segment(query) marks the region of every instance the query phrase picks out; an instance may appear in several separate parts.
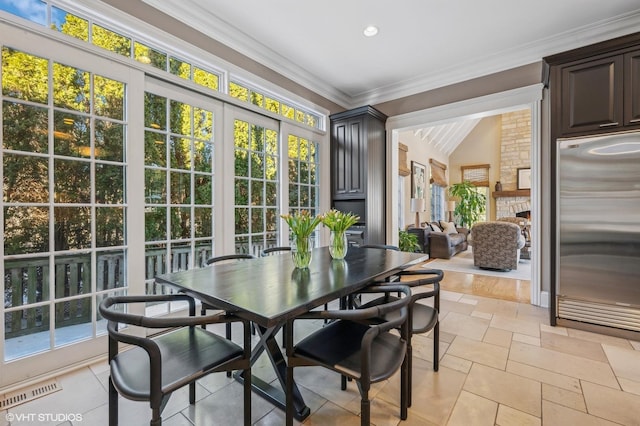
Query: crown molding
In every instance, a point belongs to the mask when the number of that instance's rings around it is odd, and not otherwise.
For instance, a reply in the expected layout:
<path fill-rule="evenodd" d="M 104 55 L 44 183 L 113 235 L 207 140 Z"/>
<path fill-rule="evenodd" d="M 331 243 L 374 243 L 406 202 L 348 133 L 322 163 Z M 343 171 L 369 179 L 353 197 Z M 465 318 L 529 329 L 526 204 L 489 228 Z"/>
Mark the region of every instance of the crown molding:
<path fill-rule="evenodd" d="M 440 69 L 437 75 L 427 74 L 384 87 L 376 88 L 353 97 L 352 102 L 357 105 L 370 104 L 374 105 L 476 78 L 541 61 L 543 57 L 637 32 L 640 27 L 640 10 L 579 28 L 558 35 L 515 47 L 484 58 L 479 61 L 475 58 L 461 65 L 457 64 L 452 67 Z"/>
<path fill-rule="evenodd" d="M 272 49 L 251 37 L 237 28 L 214 16 L 200 6 L 191 8 L 185 9 L 178 3 L 172 3 L 161 0 L 141 0 L 145 3 L 176 19 L 245 56 L 269 68 L 277 73 L 343 107 L 350 108 L 352 104 L 352 98 L 345 93 L 334 88 L 320 77 L 309 72 L 302 68 Z"/>
<path fill-rule="evenodd" d="M 424 74 L 412 79 L 377 88 L 352 96 L 333 88 L 328 82 L 300 67 L 259 41 L 252 38 L 245 33 L 210 14 L 202 8 L 185 10 L 178 2 L 168 2 L 161 0 L 141 0 L 145 3 L 179 20 L 210 37 L 337 104 L 348 109 L 363 105 L 374 105 L 476 78 L 541 61 L 543 57 L 636 32 L 640 26 L 640 10 L 564 32 L 564 33 L 525 44 L 479 59 L 475 58 L 465 63 L 446 68 L 439 69 L 437 74 Z"/>

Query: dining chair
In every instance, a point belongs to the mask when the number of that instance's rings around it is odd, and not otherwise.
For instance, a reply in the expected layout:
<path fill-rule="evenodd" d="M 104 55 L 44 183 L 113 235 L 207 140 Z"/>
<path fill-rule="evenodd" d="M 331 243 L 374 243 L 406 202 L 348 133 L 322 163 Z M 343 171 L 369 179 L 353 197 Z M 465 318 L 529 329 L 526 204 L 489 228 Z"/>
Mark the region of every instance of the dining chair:
<path fill-rule="evenodd" d="M 206 260 L 205 264 L 209 265 L 220 262 L 227 261 L 234 261 L 249 260 L 256 259 L 256 256 L 249 254 L 235 253 L 237 254 L 222 255 L 213 257 Z M 207 310 L 218 310 L 219 308 L 210 305 L 203 301 L 201 301 L 201 315 L 206 315 Z M 231 329 L 231 324 L 227 322 L 226 327 L 226 338 L 231 340 L 232 336 Z M 252 334 L 256 334 L 252 323 L 251 328 Z"/>
<path fill-rule="evenodd" d="M 274 246 L 276 247 L 271 247 L 263 250 L 261 255 L 262 257 L 275 253 L 281 252 L 285 252 L 285 251 L 289 252 L 291 251 L 291 247 L 287 246 Z"/>
<path fill-rule="evenodd" d="M 365 293 L 377 293 L 398 292 L 403 296 L 369 308 L 310 311 L 289 320 L 286 325 L 287 342 L 286 407 L 286 425 L 291 426 L 293 422 L 293 396 L 294 368 L 304 366 L 320 366 L 336 372 L 357 382 L 361 398 L 361 425 L 370 425 L 370 406 L 369 393 L 371 384 L 385 380 L 401 369 L 401 389 L 400 416 L 403 421 L 407 418 L 408 396 L 408 357 L 407 353 L 409 306 L 411 299 L 411 291 L 409 287 L 401 284 L 390 284 L 379 286 L 371 286 L 361 291 Z M 297 344 L 293 345 L 293 326 L 295 321 L 327 319 L 332 321 L 306 337 Z M 346 380 L 341 388 L 346 389 Z M 400 329 L 400 334 L 396 333 L 395 329 Z"/>
<path fill-rule="evenodd" d="M 433 329 L 433 370 L 438 372 L 439 366 L 439 321 L 440 299 L 440 283 L 444 275 L 443 271 L 438 269 L 423 269 L 419 270 L 404 270 L 397 273 L 392 277 L 394 281 L 410 287 L 412 291 L 411 301 L 409 307 L 408 368 L 409 373 L 408 384 L 408 405 L 411 406 L 412 400 L 412 335 L 426 333 Z M 362 308 L 372 307 L 390 301 L 394 296 L 387 294 L 363 304 Z M 433 306 L 417 302 L 429 298 L 433 298 Z M 424 291 L 418 287 L 433 286 L 430 290 Z M 383 245 L 373 248 L 385 248 Z M 392 245 L 390 250 L 395 250 Z"/>
<path fill-rule="evenodd" d="M 387 249 L 396 251 L 400 251 L 398 247 L 394 245 L 380 244 L 365 244 L 360 246 L 362 248 L 370 248 Z"/>
<path fill-rule="evenodd" d="M 248 321 L 223 313 L 206 316 L 196 316 L 195 300 L 186 294 L 171 294 L 167 295 L 115 296 L 104 298 L 99 307 L 100 315 L 108 321 L 108 356 L 110 368 L 109 387 L 109 426 L 118 425 L 118 395 L 134 401 L 148 401 L 152 412 L 150 426 L 160 426 L 162 422 L 161 414 L 173 392 L 189 384 L 189 404 L 195 404 L 196 381 L 211 373 L 225 371 L 244 370 L 244 425 L 251 425 L 251 375 L 250 358 L 251 346 Z M 132 314 L 127 311 L 130 304 L 142 304 L 160 302 L 181 302 L 188 302 L 188 316 L 165 318 Z M 223 322 L 241 322 L 244 326 L 244 340 L 243 346 L 196 326 Z M 135 328 L 145 329 L 141 336 L 129 333 Z M 147 336 L 150 329 L 163 329 L 161 333 Z M 130 349 L 120 351 L 122 344 L 132 345 Z M 123 423 L 131 424 L 131 418 Z M 122 325 L 126 327 L 127 331 L 122 331 Z"/>
<path fill-rule="evenodd" d="M 263 250 L 262 253 L 263 257 L 271 255 L 275 253 L 285 252 L 289 252 L 291 251 L 291 247 L 287 246 L 274 246 L 276 247 L 271 247 Z M 283 333 L 282 338 L 282 347 L 286 347 L 286 343 L 285 341 L 286 337 L 286 333 Z M 328 309 L 328 304 L 325 304 L 324 307 L 325 310 Z M 325 323 L 327 322 L 325 319 Z"/>

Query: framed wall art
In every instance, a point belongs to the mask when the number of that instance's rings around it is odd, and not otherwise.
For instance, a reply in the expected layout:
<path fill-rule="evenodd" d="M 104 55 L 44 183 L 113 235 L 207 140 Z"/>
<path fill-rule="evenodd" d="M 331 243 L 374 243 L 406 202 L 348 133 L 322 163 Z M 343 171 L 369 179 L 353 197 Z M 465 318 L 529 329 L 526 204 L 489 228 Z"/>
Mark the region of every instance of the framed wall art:
<path fill-rule="evenodd" d="M 517 168 L 517 190 L 524 189 L 531 189 L 531 168 Z"/>
<path fill-rule="evenodd" d="M 412 160 L 411 165 L 411 198 L 425 198 L 426 181 L 426 166 L 422 164 Z"/>

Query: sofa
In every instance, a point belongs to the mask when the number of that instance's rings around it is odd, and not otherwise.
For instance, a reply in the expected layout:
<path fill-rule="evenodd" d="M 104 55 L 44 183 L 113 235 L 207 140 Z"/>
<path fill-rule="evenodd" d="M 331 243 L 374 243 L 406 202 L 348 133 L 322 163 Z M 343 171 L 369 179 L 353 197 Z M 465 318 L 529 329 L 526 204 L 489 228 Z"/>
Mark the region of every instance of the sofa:
<path fill-rule="evenodd" d="M 494 221 L 490 222 L 483 222 L 477 223 L 472 227 L 469 239 L 472 246 L 474 262 L 475 266 L 483 269 L 502 270 L 516 270 L 520 259 L 520 250 L 525 246 L 525 239 L 520 228 L 517 224 L 504 221 Z"/>
<path fill-rule="evenodd" d="M 430 258 L 436 258 L 449 259 L 458 253 L 467 250 L 468 246 L 468 237 L 469 231 L 467 228 L 457 227 L 451 222 L 446 222 L 442 221 L 440 222 L 422 223 L 420 227 L 416 228 L 415 226 L 410 225 L 406 231 L 417 236 L 419 244 L 422 248 L 423 253 L 428 253 Z"/>

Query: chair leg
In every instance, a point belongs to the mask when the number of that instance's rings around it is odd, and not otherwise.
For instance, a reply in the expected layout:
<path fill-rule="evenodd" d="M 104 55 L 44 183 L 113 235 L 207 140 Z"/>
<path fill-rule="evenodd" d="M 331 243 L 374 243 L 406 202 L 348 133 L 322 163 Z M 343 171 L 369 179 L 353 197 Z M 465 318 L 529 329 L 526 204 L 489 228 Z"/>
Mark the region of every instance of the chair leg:
<path fill-rule="evenodd" d="M 109 376 L 109 426 L 118 426 L 118 393 L 113 384 Z"/>
<path fill-rule="evenodd" d="M 400 412 L 400 416 L 401 420 L 406 420 L 408 416 L 408 408 L 411 404 L 411 372 L 410 368 L 411 362 L 411 356 L 408 350 L 402 365 L 400 373 L 401 377 L 401 391 Z"/>
<path fill-rule="evenodd" d="M 433 334 L 434 346 L 434 371 L 438 372 L 439 366 L 439 320 L 435 325 Z"/>
<path fill-rule="evenodd" d="M 343 375 L 341 375 L 341 390 L 343 390 L 343 391 L 347 389 L 347 377 Z"/>
<path fill-rule="evenodd" d="M 161 414 L 160 411 L 159 407 L 152 407 L 152 418 L 150 422 L 150 426 L 161 426 L 162 422 Z"/>
<path fill-rule="evenodd" d="M 226 323 L 225 326 L 225 336 L 227 340 L 231 340 L 231 334 L 232 336 L 231 327 L 231 323 Z M 226 374 L 227 377 L 231 377 L 232 376 L 232 372 L 231 371 L 227 371 Z"/>
<path fill-rule="evenodd" d="M 201 307 L 201 316 L 205 316 L 206 314 L 206 309 L 203 307 Z M 202 324 L 201 327 L 202 329 L 206 329 L 206 324 Z"/>
<path fill-rule="evenodd" d="M 407 345 L 406 366 L 404 362 L 402 369 L 406 369 L 406 371 L 401 371 L 401 377 L 404 379 L 402 375 L 407 374 L 406 381 L 406 388 L 401 389 L 401 394 L 406 391 L 406 406 L 411 408 L 412 402 L 412 349 L 411 340 L 410 338 Z"/>
<path fill-rule="evenodd" d="M 370 426 L 370 401 L 368 395 L 368 391 L 362 391 L 361 400 L 361 426 Z"/>
<path fill-rule="evenodd" d="M 189 402 L 191 405 L 195 404 L 196 396 L 196 384 L 197 383 L 193 382 L 189 384 Z"/>

